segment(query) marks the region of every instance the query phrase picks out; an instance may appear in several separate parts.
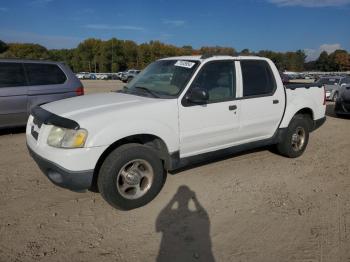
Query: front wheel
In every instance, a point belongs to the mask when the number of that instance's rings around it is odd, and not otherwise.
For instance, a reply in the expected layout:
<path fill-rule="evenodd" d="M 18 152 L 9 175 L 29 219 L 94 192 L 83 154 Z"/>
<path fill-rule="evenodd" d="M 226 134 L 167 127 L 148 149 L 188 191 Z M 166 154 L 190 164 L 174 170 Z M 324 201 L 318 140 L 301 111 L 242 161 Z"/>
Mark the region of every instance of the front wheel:
<path fill-rule="evenodd" d="M 305 150 L 308 143 L 309 138 L 310 124 L 311 119 L 302 115 L 295 115 L 291 121 L 288 127 L 285 135 L 282 141 L 277 144 L 277 149 L 280 154 L 287 157 L 291 158 L 295 158 L 301 156 Z"/>
<path fill-rule="evenodd" d="M 126 144 L 116 149 L 109 154 L 103 163 L 100 170 L 97 183 L 102 196 L 109 204 L 118 209 L 124 210 L 128 210 L 140 207 L 147 204 L 149 202 L 160 192 L 166 178 L 166 172 L 165 172 L 161 161 L 155 152 L 151 148 L 138 144 Z"/>

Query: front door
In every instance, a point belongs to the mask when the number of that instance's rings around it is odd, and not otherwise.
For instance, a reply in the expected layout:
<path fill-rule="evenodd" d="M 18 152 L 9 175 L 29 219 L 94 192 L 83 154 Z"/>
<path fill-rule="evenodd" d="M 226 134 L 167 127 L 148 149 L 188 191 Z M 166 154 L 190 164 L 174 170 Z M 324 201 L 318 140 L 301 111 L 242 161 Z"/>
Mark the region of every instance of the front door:
<path fill-rule="evenodd" d="M 198 88 L 206 90 L 209 95 L 209 99 L 205 105 L 197 105 L 187 101 L 185 95 L 179 105 L 180 141 L 180 157 L 185 157 L 207 152 L 213 151 L 224 148 L 232 144 L 237 140 L 239 128 L 239 101 L 235 101 L 236 93 L 236 77 L 235 62 L 231 60 L 217 61 L 209 62 L 202 67 L 190 87 L 186 94 L 189 94 L 193 89 Z"/>

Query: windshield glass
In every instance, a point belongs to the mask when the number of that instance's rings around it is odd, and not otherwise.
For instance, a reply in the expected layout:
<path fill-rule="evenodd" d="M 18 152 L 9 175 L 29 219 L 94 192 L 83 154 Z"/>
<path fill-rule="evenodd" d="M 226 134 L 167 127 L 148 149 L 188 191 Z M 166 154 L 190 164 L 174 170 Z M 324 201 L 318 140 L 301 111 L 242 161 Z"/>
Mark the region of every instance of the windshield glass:
<path fill-rule="evenodd" d="M 332 85 L 338 84 L 339 83 L 339 79 L 335 78 L 322 78 L 319 80 L 321 84 Z"/>
<path fill-rule="evenodd" d="M 131 92 L 140 93 L 147 95 L 151 95 L 154 97 L 173 97 L 177 96 L 186 85 L 195 71 L 199 63 L 198 61 L 170 60 L 160 60 L 153 63 L 148 66 L 138 75 L 129 83 L 123 91 L 127 92 Z"/>

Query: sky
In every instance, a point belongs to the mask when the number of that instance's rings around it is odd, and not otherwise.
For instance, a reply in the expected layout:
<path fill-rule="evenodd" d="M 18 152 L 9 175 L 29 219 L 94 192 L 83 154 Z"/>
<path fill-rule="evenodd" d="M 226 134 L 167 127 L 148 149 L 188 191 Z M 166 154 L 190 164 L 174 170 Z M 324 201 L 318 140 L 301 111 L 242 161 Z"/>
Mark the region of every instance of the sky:
<path fill-rule="evenodd" d="M 38 43 L 48 48 L 72 48 L 85 39 L 91 37 L 103 39 L 108 39 L 112 37 L 131 40 L 140 43 L 157 40 L 178 46 L 190 45 L 196 48 L 215 45 L 232 47 L 239 51 L 245 48 L 255 51 L 263 50 L 286 51 L 305 50 L 309 60 L 316 59 L 321 51 L 331 52 L 337 49 L 350 50 L 350 0 L 210 0 L 146 0 L 142 1 L 136 0 L 126 1 L 98 0 L 0 0 L 0 40 L 7 42 L 27 42 Z"/>

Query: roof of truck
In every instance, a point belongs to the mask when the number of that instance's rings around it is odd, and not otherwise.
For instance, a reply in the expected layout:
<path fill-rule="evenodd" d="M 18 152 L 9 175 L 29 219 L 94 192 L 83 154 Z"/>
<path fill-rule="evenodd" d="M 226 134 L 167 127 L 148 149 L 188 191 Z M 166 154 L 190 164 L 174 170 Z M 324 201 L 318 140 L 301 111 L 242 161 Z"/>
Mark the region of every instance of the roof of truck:
<path fill-rule="evenodd" d="M 268 60 L 267 58 L 255 56 L 238 56 L 218 55 L 197 55 L 195 56 L 183 56 L 169 57 L 161 59 L 162 60 L 185 60 L 200 61 L 200 62 L 208 60 L 230 60 L 234 59 L 239 60 Z"/>

